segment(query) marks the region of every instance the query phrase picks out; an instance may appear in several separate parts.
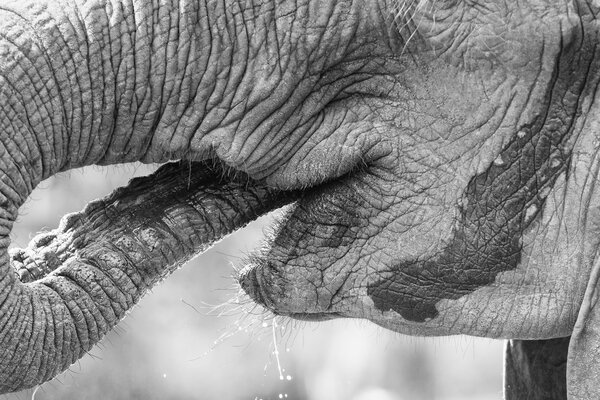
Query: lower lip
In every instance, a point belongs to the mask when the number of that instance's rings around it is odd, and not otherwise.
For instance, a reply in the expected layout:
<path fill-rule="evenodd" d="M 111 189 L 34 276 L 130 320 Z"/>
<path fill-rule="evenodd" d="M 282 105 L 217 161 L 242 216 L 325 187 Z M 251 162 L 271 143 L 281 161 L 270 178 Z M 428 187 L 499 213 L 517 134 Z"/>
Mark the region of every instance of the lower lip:
<path fill-rule="evenodd" d="M 292 313 L 285 315 L 295 319 L 305 321 L 317 322 L 340 318 L 343 316 L 338 313 Z"/>

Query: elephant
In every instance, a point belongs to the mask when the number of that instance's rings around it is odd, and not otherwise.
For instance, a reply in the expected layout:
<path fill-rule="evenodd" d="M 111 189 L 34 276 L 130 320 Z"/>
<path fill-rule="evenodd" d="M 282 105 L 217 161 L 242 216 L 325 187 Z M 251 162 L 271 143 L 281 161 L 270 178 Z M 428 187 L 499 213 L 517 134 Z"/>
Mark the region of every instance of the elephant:
<path fill-rule="evenodd" d="M 448 0 L 204 0 L 4 0 L 0 6 L 0 206 L 1 210 L 0 353 L 0 393 L 15 391 L 49 381 L 92 348 L 153 285 L 210 244 L 265 212 L 290 204 L 268 244 L 251 256 L 238 281 L 251 299 L 276 315 L 314 322 L 334 318 L 361 318 L 403 334 L 425 336 L 463 334 L 508 340 L 505 381 L 505 398 L 598 398 L 600 316 L 596 313 L 600 214 L 596 178 L 599 168 L 599 3 L 595 0 L 495 2 Z M 10 230 L 20 207 L 36 184 L 58 172 L 89 165 L 136 162 L 167 163 L 159 172 L 65 217 L 57 230 L 38 236 L 27 248 L 8 252 Z"/>

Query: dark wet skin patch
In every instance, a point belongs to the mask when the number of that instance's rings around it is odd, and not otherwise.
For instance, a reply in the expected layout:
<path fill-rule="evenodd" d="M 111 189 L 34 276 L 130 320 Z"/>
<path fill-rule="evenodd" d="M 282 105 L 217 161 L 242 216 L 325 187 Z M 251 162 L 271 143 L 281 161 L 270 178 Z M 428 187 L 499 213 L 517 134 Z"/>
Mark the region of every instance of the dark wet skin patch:
<path fill-rule="evenodd" d="M 449 243 L 436 255 L 426 260 L 416 260 L 401 262 L 391 268 L 391 275 L 369 285 L 368 294 L 374 302 L 376 308 L 384 312 L 393 310 L 407 320 L 424 323 L 439 314 L 435 304 L 444 299 L 457 299 L 494 282 L 499 273 L 516 269 L 521 260 L 522 235 L 543 209 L 545 197 L 559 175 L 568 168 L 572 150 L 568 142 L 573 133 L 574 121 L 582 112 L 580 103 L 584 90 L 590 86 L 590 79 L 599 69 L 593 44 L 582 42 L 581 38 L 575 38 L 571 43 L 565 44 L 545 97 L 547 102 L 544 113 L 539 115 L 528 126 L 522 126 L 502 151 L 499 158 L 484 172 L 472 178 L 463 194 L 458 220 Z"/>

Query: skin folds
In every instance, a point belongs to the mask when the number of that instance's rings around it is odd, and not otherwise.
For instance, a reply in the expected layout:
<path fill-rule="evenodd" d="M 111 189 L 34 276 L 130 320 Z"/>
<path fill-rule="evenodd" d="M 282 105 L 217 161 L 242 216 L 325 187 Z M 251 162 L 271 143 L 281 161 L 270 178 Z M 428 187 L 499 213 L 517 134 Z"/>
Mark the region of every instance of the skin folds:
<path fill-rule="evenodd" d="M 54 237 L 40 239 L 29 250 L 4 257 L 0 290 L 1 346 L 14 356 L 0 364 L 4 391 L 35 385 L 65 369 L 120 319 L 137 298 L 172 266 L 262 212 L 296 200 L 267 247 L 252 257 L 239 280 L 251 298 L 276 314 L 311 320 L 339 317 L 364 318 L 398 332 L 419 335 L 465 334 L 510 339 L 547 339 L 571 335 L 596 259 L 600 211 L 597 206 L 598 40 L 597 10 L 593 3 L 533 0 L 524 2 L 408 1 L 156 1 L 152 2 L 94 0 L 57 2 L 7 2 L 0 7 L 0 193 L 4 249 L 19 206 L 40 181 L 56 172 L 84 165 L 177 160 L 198 161 L 198 176 L 216 186 L 182 189 L 174 195 L 163 180 L 156 187 L 181 217 L 170 229 L 197 232 L 210 225 L 215 232 L 190 246 L 181 245 L 174 260 L 160 260 L 163 253 L 146 257 L 156 274 L 139 288 L 104 277 L 94 286 L 98 266 L 118 260 L 102 260 L 102 249 L 85 258 L 74 285 L 58 286 L 46 297 L 35 291 L 42 280 L 60 275 L 56 260 L 66 264 L 71 256 L 56 256 Z M 177 199 L 203 195 L 227 199 L 222 207 L 200 206 L 191 211 Z M 531 347 L 514 345 L 510 358 L 515 371 L 530 364 Z M 145 268 L 133 245 L 119 249 L 134 275 Z M 56 322 L 72 299 L 77 306 L 68 336 Z M 250 194 L 226 186 L 240 176 Z M 40 351 L 46 337 L 58 343 L 56 351 Z M 31 340 L 17 343 L 8 338 L 17 330 Z M 110 218 L 97 234 L 121 227 Z M 21 317 L 23 308 L 40 311 L 40 318 Z M 98 203 L 98 212 L 109 215 L 109 203 Z M 141 190 L 132 204 L 150 200 Z M 82 224 L 82 234 L 94 232 L 93 224 Z M 159 226 L 162 220 L 151 214 L 147 223 Z M 209 169 L 209 165 L 225 165 L 220 173 Z M 539 343 L 542 354 L 556 349 Z M 93 332 L 90 340 L 78 332 Z M 251 196 L 258 204 L 241 201 Z M 49 249 L 35 254 L 35 246 Z"/>
<path fill-rule="evenodd" d="M 414 59 L 413 69 L 404 68 L 402 56 L 396 60 L 397 72 L 389 68 L 387 78 L 395 83 L 387 86 L 384 98 L 362 99 L 353 104 L 380 136 L 381 156 L 302 200 L 272 243 L 272 251 L 256 258 L 256 267 L 244 281 L 261 287 L 259 300 L 279 314 L 323 314 L 367 318 L 389 328 L 409 333 L 428 334 L 464 333 L 507 338 L 547 338 L 570 333 L 586 283 L 573 278 L 578 274 L 589 274 L 598 240 L 585 234 L 583 227 L 599 218 L 595 212 L 580 214 L 597 195 L 593 189 L 577 183 L 592 165 L 594 156 L 585 150 L 587 137 L 579 116 L 592 108 L 596 88 L 588 86 L 591 71 L 598 71 L 594 38 L 581 33 L 583 21 L 552 14 L 537 15 L 521 10 L 523 20 L 502 32 L 504 41 L 514 44 L 491 46 L 485 59 L 479 59 L 483 39 L 474 37 L 464 50 L 474 52 L 467 66 L 455 52 L 436 54 L 440 46 L 459 46 L 427 31 L 406 46 Z M 492 10 L 468 10 L 474 29 L 490 22 Z M 451 15 L 442 23 L 459 24 L 451 19 L 466 17 Z M 425 51 L 430 40 L 436 43 L 436 51 Z M 505 29 L 487 24 L 484 29 Z M 492 69 L 489 58 L 499 61 Z M 566 267 L 573 279 L 565 278 Z M 370 116 L 365 109 L 378 110 Z"/>

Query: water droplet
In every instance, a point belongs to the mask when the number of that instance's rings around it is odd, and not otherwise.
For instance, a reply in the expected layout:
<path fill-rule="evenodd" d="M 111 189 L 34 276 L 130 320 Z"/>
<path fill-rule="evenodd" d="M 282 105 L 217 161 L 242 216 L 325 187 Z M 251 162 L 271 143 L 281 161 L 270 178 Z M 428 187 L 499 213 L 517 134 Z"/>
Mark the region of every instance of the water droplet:
<path fill-rule="evenodd" d="M 291 381 L 292 380 L 292 376 L 291 375 L 287 375 L 286 378 L 286 380 Z"/>
<path fill-rule="evenodd" d="M 167 377 L 167 374 L 165 373 L 163 373 L 162 377 L 165 378 Z"/>
<path fill-rule="evenodd" d="M 278 347 L 276 337 L 276 333 L 277 323 L 275 317 L 274 317 L 272 321 L 272 337 L 275 350 L 274 353 L 277 363 L 278 370 L 279 374 L 279 378 L 280 380 L 284 380 L 284 378 L 280 361 Z"/>
<path fill-rule="evenodd" d="M 292 350 L 290 348 L 286 348 L 286 352 L 290 352 Z"/>
<path fill-rule="evenodd" d="M 279 394 L 278 398 L 279 397 L 281 400 L 283 398 L 283 394 Z"/>
<path fill-rule="evenodd" d="M 262 327 L 264 328 L 268 327 L 268 323 L 266 321 L 262 323 Z"/>

